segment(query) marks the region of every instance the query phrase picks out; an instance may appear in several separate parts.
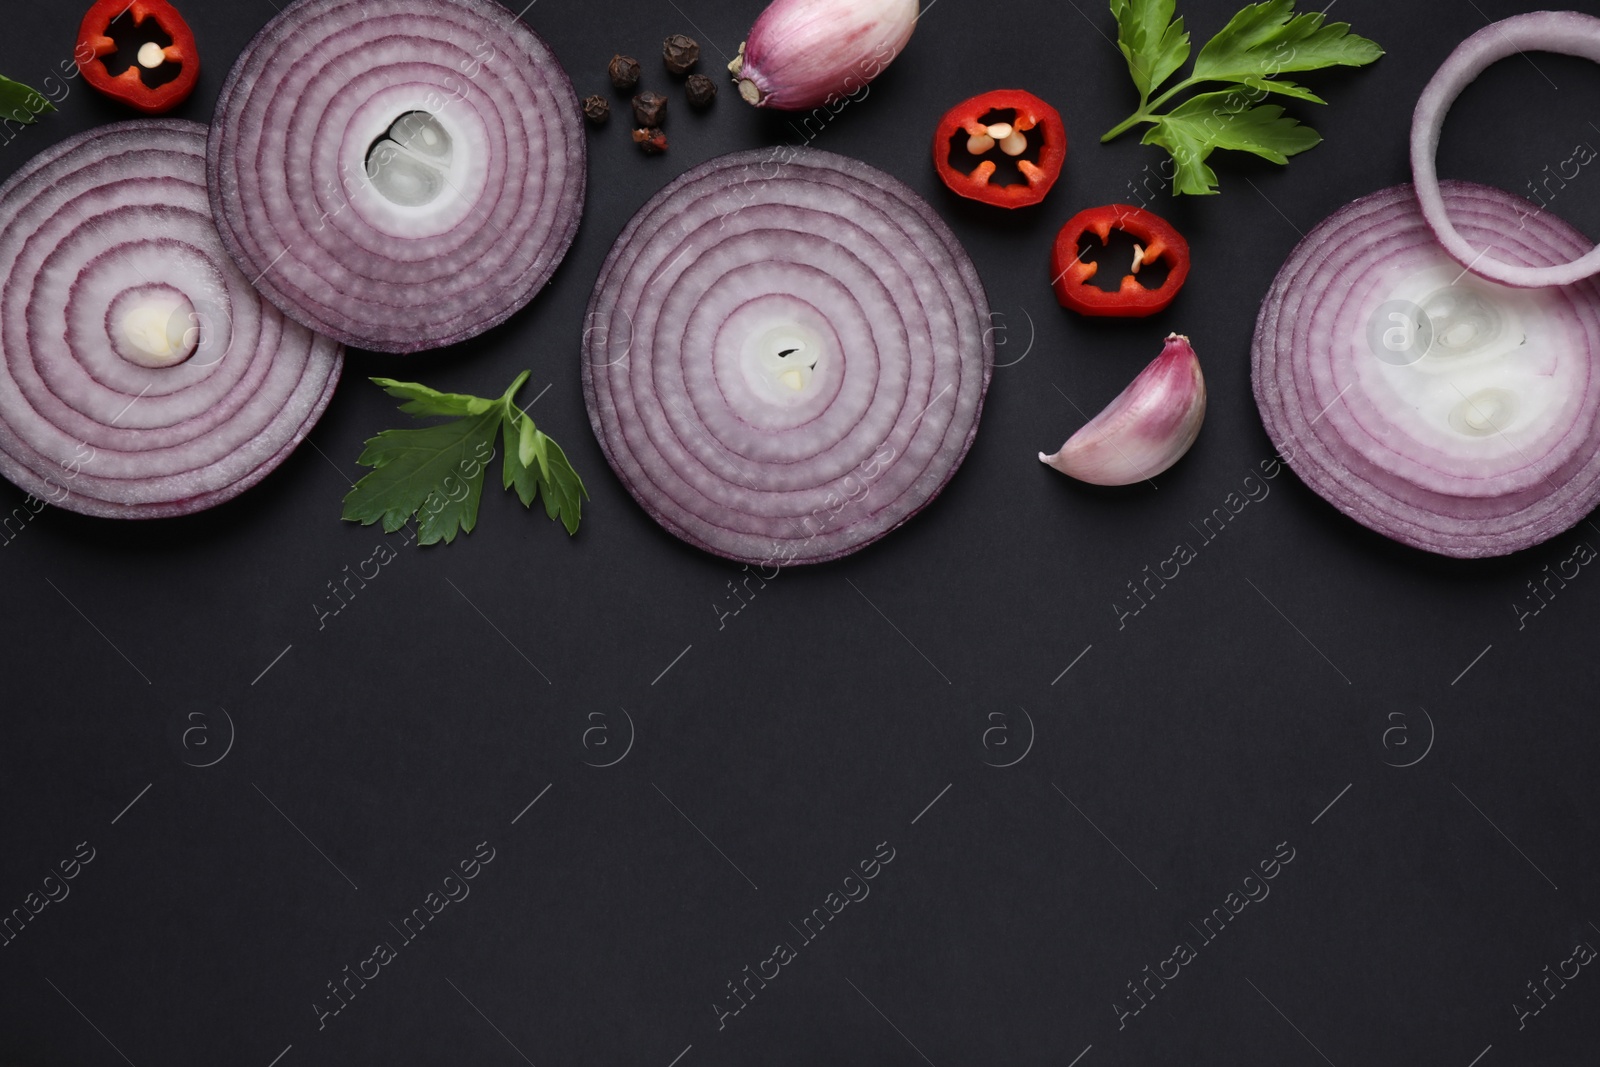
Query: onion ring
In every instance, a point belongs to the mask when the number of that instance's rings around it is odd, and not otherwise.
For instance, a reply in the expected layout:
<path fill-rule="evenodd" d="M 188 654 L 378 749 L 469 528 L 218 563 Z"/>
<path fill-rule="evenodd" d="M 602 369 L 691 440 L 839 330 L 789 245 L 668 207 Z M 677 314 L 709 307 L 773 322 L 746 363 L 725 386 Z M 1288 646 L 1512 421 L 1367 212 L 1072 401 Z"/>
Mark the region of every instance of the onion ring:
<path fill-rule="evenodd" d="M 493 328 L 528 303 L 548 281 L 576 235 L 585 195 L 586 150 L 577 95 L 549 49 L 523 22 L 493 0 L 300 0 L 284 9 L 248 46 L 231 72 L 217 104 L 209 153 L 210 191 L 223 240 L 243 271 L 291 318 L 350 345 L 403 354 L 456 343 Z"/>
<path fill-rule="evenodd" d="M 1447 213 L 1437 174 L 1436 154 L 1446 115 L 1459 94 L 1493 63 L 1526 50 L 1572 55 L 1600 63 L 1600 18 L 1571 11 L 1540 11 L 1518 15 L 1496 22 L 1472 34 L 1449 56 L 1424 89 L 1413 116 L 1410 151 L 1413 177 L 1423 216 L 1442 245 L 1456 261 L 1476 273 L 1504 285 L 1525 288 L 1565 285 L 1600 273 L 1600 247 L 1585 243 L 1585 252 L 1569 261 L 1550 264 L 1520 264 L 1491 257 L 1492 242 L 1478 248 L 1458 231 Z"/>
<path fill-rule="evenodd" d="M 43 152 L 0 188 L 0 455 L 0 474 L 39 499 L 88 515 L 149 519 L 193 513 L 230 499 L 265 477 L 307 434 L 330 401 L 342 364 L 343 348 L 289 320 L 263 299 L 225 253 L 213 223 L 205 183 L 206 126 L 181 120 L 140 120 L 95 128 Z"/>
<path fill-rule="evenodd" d="M 683 174 L 642 208 L 619 237 L 602 270 L 589 309 L 582 380 L 592 425 L 609 462 L 634 497 L 667 530 L 695 546 L 735 561 L 777 565 L 820 562 L 852 553 L 902 524 L 937 495 L 960 464 L 976 432 L 994 355 L 988 302 L 976 270 L 948 227 L 916 194 L 895 179 L 857 161 L 814 149 L 752 150 L 720 157 Z"/>

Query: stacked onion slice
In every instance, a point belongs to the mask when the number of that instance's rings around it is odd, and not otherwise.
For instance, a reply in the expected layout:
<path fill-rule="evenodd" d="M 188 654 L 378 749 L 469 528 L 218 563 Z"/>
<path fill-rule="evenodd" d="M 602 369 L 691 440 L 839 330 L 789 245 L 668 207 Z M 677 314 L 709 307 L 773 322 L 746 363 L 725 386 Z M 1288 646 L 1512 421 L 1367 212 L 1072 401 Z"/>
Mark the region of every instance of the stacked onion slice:
<path fill-rule="evenodd" d="M 466 340 L 502 322 L 532 299 L 559 265 L 576 233 L 586 188 L 585 145 L 576 95 L 552 53 L 526 25 L 494 0 L 300 0 L 284 9 L 249 45 L 229 75 L 216 108 L 209 157 L 211 193 L 224 243 L 245 272 L 291 318 L 346 343 L 387 352 L 413 352 Z"/>
<path fill-rule="evenodd" d="M 254 290 L 223 250 L 212 220 L 205 179 L 206 126 L 180 121 L 145 120 L 100 127 L 43 152 L 0 188 L 0 474 L 44 501 L 87 514 L 135 519 L 192 513 L 232 498 L 264 477 L 304 438 L 328 403 L 342 364 L 341 346 L 284 318 Z"/>
<path fill-rule="evenodd" d="M 936 496 L 958 467 L 976 431 L 993 361 L 987 300 L 975 269 L 949 230 L 914 192 L 870 166 L 829 153 L 791 148 L 733 153 L 692 169 L 653 198 L 630 222 L 605 262 L 590 307 L 582 373 L 591 421 L 612 467 L 643 507 L 669 531 L 696 546 L 733 560 L 774 566 L 825 561 L 855 551 L 903 523 Z"/>
<path fill-rule="evenodd" d="M 1411 186 L 1399 186 L 1357 200 L 1323 222 L 1293 251 L 1261 308 L 1254 344 L 1254 390 L 1267 430 L 1281 454 L 1311 487 L 1345 513 L 1388 537 L 1432 552 L 1459 557 L 1497 556 L 1535 545 L 1571 527 L 1600 502 L 1600 287 L 1592 281 L 1539 290 L 1510 289 L 1465 271 L 1434 238 Z M 1502 263 L 1542 268 L 1578 258 L 1589 243 L 1568 224 L 1507 193 L 1471 183 L 1445 182 L 1442 201 L 1461 236 Z"/>

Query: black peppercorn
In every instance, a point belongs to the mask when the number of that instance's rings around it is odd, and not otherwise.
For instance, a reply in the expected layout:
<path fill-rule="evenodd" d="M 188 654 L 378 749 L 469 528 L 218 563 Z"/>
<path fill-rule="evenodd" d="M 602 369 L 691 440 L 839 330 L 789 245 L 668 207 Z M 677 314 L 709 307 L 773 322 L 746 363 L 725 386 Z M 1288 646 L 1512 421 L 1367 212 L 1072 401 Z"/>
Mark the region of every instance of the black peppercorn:
<path fill-rule="evenodd" d="M 653 128 L 660 126 L 666 117 L 667 97 L 652 91 L 646 91 L 632 98 L 632 109 L 637 124 L 642 127 Z"/>
<path fill-rule="evenodd" d="M 712 78 L 702 74 L 693 74 L 686 80 L 686 88 L 689 105 L 700 110 L 707 107 L 715 100 L 717 93 L 717 87 Z"/>
<path fill-rule="evenodd" d="M 632 138 L 644 153 L 651 155 L 660 154 L 666 151 L 668 147 L 667 140 L 663 132 L 658 129 L 640 128 L 632 131 Z"/>
<path fill-rule="evenodd" d="M 663 55 L 665 63 L 670 73 L 677 75 L 685 74 L 695 66 L 699 58 L 699 45 L 694 39 L 682 34 L 675 34 L 665 39 L 663 46 Z"/>
<path fill-rule="evenodd" d="M 610 106 L 608 102 L 603 96 L 596 94 L 585 98 L 582 103 L 582 109 L 587 119 L 593 124 L 597 126 L 605 124 L 608 120 L 610 115 Z"/>
<path fill-rule="evenodd" d="M 641 68 L 637 60 L 620 54 L 615 54 L 610 62 L 608 69 L 609 76 L 612 83 L 619 90 L 630 90 L 637 86 L 641 76 Z"/>

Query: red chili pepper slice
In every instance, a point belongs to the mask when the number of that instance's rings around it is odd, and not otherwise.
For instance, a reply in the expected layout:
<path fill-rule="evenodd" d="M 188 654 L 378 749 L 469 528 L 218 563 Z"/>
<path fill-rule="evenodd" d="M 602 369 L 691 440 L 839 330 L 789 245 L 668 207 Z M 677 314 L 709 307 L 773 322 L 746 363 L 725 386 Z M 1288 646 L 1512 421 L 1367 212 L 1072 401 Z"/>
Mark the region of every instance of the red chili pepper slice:
<path fill-rule="evenodd" d="M 1190 268 L 1190 252 L 1186 240 L 1165 220 L 1140 208 L 1119 203 L 1084 210 L 1068 221 L 1056 237 L 1052 257 L 1053 288 L 1061 305 L 1088 316 L 1143 317 L 1155 314 L 1169 306 L 1185 282 Z M 1137 239 L 1132 272 L 1124 276 L 1118 290 L 1106 291 L 1090 283 L 1100 264 L 1080 259 L 1080 240 L 1086 233 L 1096 234 L 1105 245 L 1112 230 L 1119 230 Z M 1142 265 L 1162 260 L 1169 270 L 1165 280 L 1157 289 L 1144 286 L 1136 276 Z"/>
<path fill-rule="evenodd" d="M 948 111 L 938 126 L 933 141 L 933 159 L 941 179 L 954 193 L 998 207 L 1013 208 L 1039 204 L 1062 172 L 1067 152 L 1067 135 L 1058 111 L 1037 97 L 1023 90 L 995 90 L 970 98 Z M 957 168 L 951 161 L 953 138 L 962 133 L 968 135 L 968 150 L 973 156 L 986 157 L 970 173 Z M 999 160 L 1015 158 L 1017 168 L 1026 181 L 1005 186 L 990 184 Z M 1016 115 L 1011 123 L 982 123 L 985 115 L 997 111 L 1013 111 Z M 1038 146 L 1038 162 L 1020 158 L 1035 142 Z"/>
<path fill-rule="evenodd" d="M 75 57 L 79 68 L 88 83 L 101 93 L 146 114 L 163 114 L 186 100 L 197 84 L 199 73 L 199 58 L 193 32 L 177 10 L 165 0 L 97 0 L 82 20 Z M 117 52 L 118 46 L 109 34 L 111 23 L 126 11 L 137 28 L 151 23 L 173 42 L 160 50 L 161 62 L 148 67 L 145 60 L 154 54 L 148 51 L 126 70 L 113 77 L 103 60 Z M 178 77 L 164 84 L 152 87 L 143 82 L 142 70 L 155 69 L 163 64 L 174 64 L 180 67 Z"/>

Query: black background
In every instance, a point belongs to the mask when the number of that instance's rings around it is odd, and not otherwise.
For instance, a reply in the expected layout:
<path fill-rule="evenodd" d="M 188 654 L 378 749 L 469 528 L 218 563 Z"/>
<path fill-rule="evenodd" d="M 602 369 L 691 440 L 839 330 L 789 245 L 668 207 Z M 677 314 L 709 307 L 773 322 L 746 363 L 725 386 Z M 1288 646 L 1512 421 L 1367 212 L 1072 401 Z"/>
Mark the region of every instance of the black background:
<path fill-rule="evenodd" d="M 755 112 L 725 88 L 710 114 L 691 115 L 655 57 L 665 34 L 695 34 L 713 73 L 759 13 L 752 0 L 537 0 L 526 15 L 585 93 L 603 90 L 612 51 L 634 52 L 673 104 L 668 155 L 643 158 L 619 121 L 590 134 L 590 199 L 576 244 L 547 291 L 506 326 L 454 350 L 402 358 L 353 353 L 340 392 L 306 446 L 240 500 L 187 520 L 123 524 L 47 510 L 0 550 L 5 727 L 0 753 L 0 912 L 17 907 L 84 840 L 96 857 L 0 954 L 0 1061 L 24 1064 L 645 1064 L 1338 1064 L 1593 1063 L 1600 1030 L 1600 976 L 1587 969 L 1520 1030 L 1514 1004 L 1581 941 L 1600 943 L 1595 701 L 1600 579 L 1585 571 L 1518 629 L 1525 585 L 1600 536 L 1590 524 L 1503 561 L 1449 562 L 1391 544 L 1341 516 L 1285 472 L 1122 630 L 1111 603 L 1273 455 L 1250 394 L 1248 350 L 1258 301 L 1299 235 L 1349 199 L 1408 178 L 1407 131 L 1417 93 L 1456 42 L 1521 3 L 1337 0 L 1332 12 L 1388 49 L 1373 68 L 1305 76 L 1331 105 L 1295 107 L 1327 140 L 1285 168 L 1217 156 L 1221 197 L 1149 200 L 1190 238 L 1196 268 L 1176 305 L 1155 320 L 1097 326 L 1061 311 L 1048 289 L 1048 248 L 1058 226 L 1080 207 L 1135 198 L 1163 156 L 1132 138 L 1096 143 L 1136 103 L 1103 0 L 992 3 L 934 0 L 904 56 L 812 142 L 885 168 L 930 199 L 977 260 L 1003 334 L 980 434 L 964 466 L 935 505 L 883 542 L 841 563 L 784 572 L 718 627 L 736 567 L 686 547 L 656 528 L 614 479 L 591 436 L 578 381 L 584 306 L 604 254 L 633 211 L 673 175 L 723 151 L 804 140 L 782 115 Z M 382 373 L 490 396 L 526 367 L 539 425 L 562 443 L 593 494 L 576 538 L 492 490 L 475 533 L 446 548 L 408 548 L 335 617 L 326 586 L 371 556 L 382 534 L 338 521 L 363 438 L 405 420 L 364 376 Z M 1600 69 L 1544 54 L 1503 61 L 1464 95 L 1448 121 L 1440 170 L 1521 192 L 1600 136 Z M 1210 414 L 1197 447 L 1156 485 L 1096 492 L 1037 464 L 1152 357 L 1170 329 L 1191 334 L 1210 381 Z M 1041 207 L 1004 214 L 947 195 L 928 162 L 928 132 L 956 100 L 996 86 L 1026 87 L 1060 107 L 1073 139 L 1067 174 Z M 38 86 L 69 56 L 81 4 L 8 5 L 0 71 Z M 184 5 L 204 54 L 201 87 L 179 114 L 206 121 L 230 61 L 274 12 L 270 0 Z M 121 114 L 75 80 L 59 110 L 0 148 L 0 176 L 49 144 Z M 484 840 L 496 851 L 470 890 L 406 946 L 392 928 Z M 896 858 L 812 945 L 791 929 L 883 841 Z M 1190 930 L 1283 841 L 1295 858 L 1212 944 Z M 1122 1030 L 1114 1002 L 1184 939 L 1199 956 Z M 320 1031 L 314 1003 L 384 940 L 399 956 Z M 799 956 L 720 1031 L 713 1005 L 784 940 Z M 1550 209 L 1600 235 L 1600 169 L 1584 168 Z M 1221 28 L 1234 0 L 1179 0 L 1198 41 Z M 0 514 L 24 498 L 0 484 Z"/>

